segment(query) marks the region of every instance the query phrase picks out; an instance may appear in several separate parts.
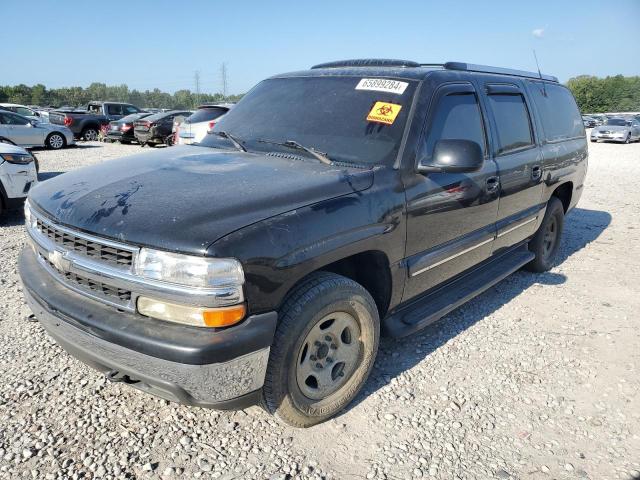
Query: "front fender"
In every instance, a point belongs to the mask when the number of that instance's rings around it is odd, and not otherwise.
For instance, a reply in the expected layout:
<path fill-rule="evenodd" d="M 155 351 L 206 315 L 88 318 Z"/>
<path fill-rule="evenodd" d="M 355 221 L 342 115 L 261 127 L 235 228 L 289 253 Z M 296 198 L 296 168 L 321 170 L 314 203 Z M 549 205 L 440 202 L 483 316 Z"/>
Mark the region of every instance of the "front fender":
<path fill-rule="evenodd" d="M 339 260 L 366 251 L 374 250 L 386 254 L 391 268 L 398 268 L 404 255 L 406 232 L 404 220 L 404 194 L 402 190 L 378 185 L 377 180 L 370 189 L 327 200 L 266 219 L 236 231 L 218 240 L 209 248 L 208 255 L 223 257 L 234 257 L 242 262 L 246 277 L 245 292 L 250 313 L 278 310 L 286 295 L 295 284 L 310 273 Z M 404 285 L 393 285 L 393 289 L 401 289 Z"/>

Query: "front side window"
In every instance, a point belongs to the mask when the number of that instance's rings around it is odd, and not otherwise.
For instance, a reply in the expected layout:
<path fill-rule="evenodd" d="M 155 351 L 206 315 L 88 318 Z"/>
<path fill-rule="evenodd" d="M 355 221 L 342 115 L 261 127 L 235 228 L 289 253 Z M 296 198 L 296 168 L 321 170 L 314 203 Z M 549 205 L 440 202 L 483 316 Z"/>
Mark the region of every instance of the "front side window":
<path fill-rule="evenodd" d="M 482 117 L 477 98 L 474 93 L 453 93 L 445 96 L 440 99 L 436 108 L 434 117 L 429 126 L 424 146 L 424 150 L 421 155 L 422 161 L 427 163 L 431 160 L 436 142 L 442 139 L 457 139 L 474 141 L 480 145 L 484 155 L 485 145 L 485 138 Z"/>
<path fill-rule="evenodd" d="M 224 131 L 243 141 L 243 145 L 250 151 L 297 153 L 292 150 L 273 144 L 293 141 L 327 154 L 330 159 L 344 162 L 374 164 L 391 164 L 397 156 L 417 83 L 414 79 L 371 79 L 365 76 L 343 76 L 338 75 L 276 78 L 263 81 L 253 89 L 215 125 L 213 131 Z M 213 133 L 205 138 L 198 147 L 229 148 L 229 142 Z M 401 88 L 377 87 L 381 84 L 400 85 Z"/>
<path fill-rule="evenodd" d="M 528 147 L 534 144 L 533 139 L 530 119 L 527 107 L 524 99 L 521 94 L 488 94 L 489 103 L 496 125 L 496 134 L 498 142 L 496 154 L 498 155 Z"/>
<path fill-rule="evenodd" d="M 19 114 L 21 115 L 28 116 L 35 116 L 35 113 L 29 109 L 28 109 L 24 107 L 17 107 L 15 111 Z"/>

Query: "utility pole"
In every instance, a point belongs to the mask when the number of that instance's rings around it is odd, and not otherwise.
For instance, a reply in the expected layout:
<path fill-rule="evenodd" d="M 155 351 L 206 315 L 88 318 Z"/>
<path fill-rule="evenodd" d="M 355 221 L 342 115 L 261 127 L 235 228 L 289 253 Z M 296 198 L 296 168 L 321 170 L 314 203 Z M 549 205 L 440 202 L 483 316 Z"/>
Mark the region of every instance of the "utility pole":
<path fill-rule="evenodd" d="M 196 108 L 200 103 L 200 74 L 199 70 L 196 70 L 194 76 L 195 83 L 196 97 Z"/>
<path fill-rule="evenodd" d="M 226 63 L 223 62 L 221 66 L 221 73 L 222 89 L 223 99 L 226 100 L 227 96 L 227 74 Z"/>

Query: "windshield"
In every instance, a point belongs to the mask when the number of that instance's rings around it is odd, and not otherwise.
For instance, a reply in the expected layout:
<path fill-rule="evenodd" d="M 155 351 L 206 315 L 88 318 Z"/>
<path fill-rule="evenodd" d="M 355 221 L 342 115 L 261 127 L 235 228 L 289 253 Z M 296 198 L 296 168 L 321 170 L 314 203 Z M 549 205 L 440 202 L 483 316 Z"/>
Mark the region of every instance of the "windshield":
<path fill-rule="evenodd" d="M 374 164 L 391 164 L 397 155 L 416 85 L 416 81 L 402 80 L 371 79 L 367 82 L 363 77 L 313 76 L 269 79 L 260 83 L 253 89 L 215 125 L 214 131 L 229 133 L 241 141 L 249 151 L 292 151 L 284 147 L 259 141 L 280 142 L 293 141 L 327 154 L 330 159 L 338 161 Z M 199 145 L 229 148 L 229 141 L 216 135 L 208 135 Z"/>
<path fill-rule="evenodd" d="M 625 120 L 623 119 L 617 119 L 613 118 L 615 119 L 608 119 L 606 123 L 607 125 L 614 126 L 626 126 L 627 124 Z"/>

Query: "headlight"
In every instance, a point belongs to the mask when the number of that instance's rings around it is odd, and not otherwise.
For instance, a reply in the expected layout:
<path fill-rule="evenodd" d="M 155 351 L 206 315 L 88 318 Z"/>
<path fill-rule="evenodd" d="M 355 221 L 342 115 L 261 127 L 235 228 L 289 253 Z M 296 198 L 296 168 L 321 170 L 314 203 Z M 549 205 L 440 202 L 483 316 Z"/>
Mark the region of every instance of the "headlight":
<path fill-rule="evenodd" d="M 142 248 L 136 260 L 135 269 L 136 274 L 142 277 L 181 285 L 202 288 L 233 287 L 241 287 L 244 282 L 244 275 L 241 263 L 234 259 L 197 257 Z"/>
<path fill-rule="evenodd" d="M 28 154 L 20 154 L 22 153 L 14 154 L 9 154 L 5 153 L 0 155 L 0 157 L 4 160 L 10 163 L 17 164 L 28 164 L 34 161 L 33 155 L 26 153 Z"/>
<path fill-rule="evenodd" d="M 35 228 L 36 224 L 36 220 L 34 216 L 32 215 L 29 200 L 27 199 L 24 204 L 24 209 L 25 223 L 27 227 L 30 227 Z"/>

